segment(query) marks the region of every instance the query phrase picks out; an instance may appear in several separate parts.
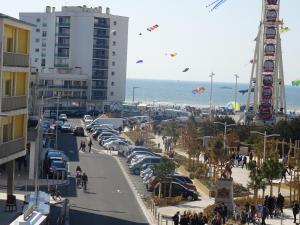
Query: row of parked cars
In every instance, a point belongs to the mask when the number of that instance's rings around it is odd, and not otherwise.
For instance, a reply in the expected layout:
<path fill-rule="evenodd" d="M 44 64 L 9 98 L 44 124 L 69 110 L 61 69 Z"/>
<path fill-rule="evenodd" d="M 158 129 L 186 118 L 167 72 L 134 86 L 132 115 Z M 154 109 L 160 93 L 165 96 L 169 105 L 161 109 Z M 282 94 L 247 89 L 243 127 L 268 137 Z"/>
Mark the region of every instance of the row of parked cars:
<path fill-rule="evenodd" d="M 171 174 L 164 179 L 166 181 L 161 182 L 159 178 L 156 176 L 154 166 L 159 163 L 161 159 L 161 155 L 152 151 L 151 149 L 141 146 L 134 146 L 129 149 L 129 154 L 127 157 L 127 162 L 129 166 L 129 170 L 132 174 L 139 175 L 142 179 L 143 185 L 144 183 L 148 191 L 153 192 L 157 196 L 159 192 L 159 186 L 162 185 L 162 190 L 166 190 L 165 196 L 169 196 L 170 185 L 172 185 L 172 190 L 171 197 L 180 196 L 188 200 L 197 200 L 199 195 L 196 188 L 191 179 L 185 176 L 175 173 Z"/>
<path fill-rule="evenodd" d="M 64 153 L 64 152 L 54 149 L 50 148 L 49 147 L 46 151 L 43 163 L 43 167 L 44 175 L 48 176 L 49 179 L 53 178 L 66 179 L 68 175 L 68 163 L 69 159 L 68 158 Z"/>

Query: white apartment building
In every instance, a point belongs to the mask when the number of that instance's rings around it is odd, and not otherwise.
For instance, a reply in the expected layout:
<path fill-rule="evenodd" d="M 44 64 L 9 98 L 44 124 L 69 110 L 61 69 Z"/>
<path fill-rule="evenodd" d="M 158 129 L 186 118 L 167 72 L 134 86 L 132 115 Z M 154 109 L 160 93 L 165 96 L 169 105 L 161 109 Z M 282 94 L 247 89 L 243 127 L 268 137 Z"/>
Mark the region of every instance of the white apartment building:
<path fill-rule="evenodd" d="M 32 30 L 31 43 L 31 66 L 35 68 L 38 79 L 38 97 L 44 96 L 44 98 L 55 96 L 60 96 L 60 107 L 79 108 L 102 110 L 109 110 L 111 105 L 125 100 L 126 71 L 127 57 L 128 27 L 129 17 L 111 15 L 109 7 L 102 13 L 102 7 L 90 8 L 83 6 L 63 6 L 61 11 L 55 11 L 54 7 L 47 6 L 45 12 L 24 12 L 20 13 L 20 19 L 36 25 Z M 56 102 L 57 101 L 53 101 L 53 108 Z"/>

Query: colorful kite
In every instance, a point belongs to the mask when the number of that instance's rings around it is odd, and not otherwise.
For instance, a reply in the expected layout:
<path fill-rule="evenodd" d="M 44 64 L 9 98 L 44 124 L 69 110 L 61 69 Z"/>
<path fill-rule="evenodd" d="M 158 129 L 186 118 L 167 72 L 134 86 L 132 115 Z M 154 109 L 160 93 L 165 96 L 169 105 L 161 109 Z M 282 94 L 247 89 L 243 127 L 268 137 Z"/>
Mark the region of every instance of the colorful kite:
<path fill-rule="evenodd" d="M 194 94 L 200 94 L 204 93 L 205 89 L 204 87 L 199 87 L 195 89 L 191 92 Z"/>
<path fill-rule="evenodd" d="M 209 12 L 211 12 L 216 9 L 224 3 L 227 1 L 225 0 L 215 0 L 213 1 L 205 7 L 208 8 L 210 8 Z"/>
<path fill-rule="evenodd" d="M 136 63 L 136 64 L 143 63 L 143 60 L 138 60 Z"/>
<path fill-rule="evenodd" d="M 292 81 L 292 86 L 300 86 L 300 79 Z"/>
<path fill-rule="evenodd" d="M 150 32 L 158 28 L 159 26 L 160 25 L 156 24 L 152 26 L 147 28 L 148 31 Z"/>
<path fill-rule="evenodd" d="M 139 35 L 141 36 L 142 34 L 140 31 Z"/>
<path fill-rule="evenodd" d="M 289 32 L 291 29 L 289 27 L 285 27 L 281 26 L 279 29 L 279 31 L 281 34 L 284 33 Z"/>
<path fill-rule="evenodd" d="M 189 68 L 185 68 L 182 72 L 185 72 L 189 71 Z"/>
<path fill-rule="evenodd" d="M 177 55 L 177 53 L 175 52 L 171 53 L 170 54 L 171 57 L 176 57 Z"/>

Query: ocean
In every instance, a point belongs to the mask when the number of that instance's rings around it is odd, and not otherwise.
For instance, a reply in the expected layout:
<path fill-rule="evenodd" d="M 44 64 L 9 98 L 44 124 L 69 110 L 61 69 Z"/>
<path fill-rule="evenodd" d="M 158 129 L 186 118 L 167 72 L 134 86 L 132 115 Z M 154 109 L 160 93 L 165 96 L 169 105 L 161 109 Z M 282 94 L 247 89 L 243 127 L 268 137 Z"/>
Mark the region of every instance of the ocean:
<path fill-rule="evenodd" d="M 140 87 L 135 89 L 135 102 L 139 102 L 158 105 L 160 104 L 181 105 L 186 105 L 202 107 L 209 107 L 210 91 L 210 82 L 206 82 L 166 80 L 129 79 L 128 79 L 126 80 L 126 102 L 132 102 L 133 87 Z M 235 95 L 235 83 L 218 82 L 214 81 L 213 86 L 212 105 L 217 106 L 225 106 L 229 101 L 234 101 Z M 300 87 L 294 87 L 290 85 L 286 85 L 286 97 L 287 109 L 292 111 L 300 109 Z M 243 95 L 238 92 L 237 95 L 237 101 L 241 104 L 246 104 L 247 94 Z M 204 87 L 205 89 L 204 93 L 200 94 L 193 94 L 192 91 L 198 87 Z M 238 90 L 248 89 L 248 84 L 244 83 L 238 83 Z"/>

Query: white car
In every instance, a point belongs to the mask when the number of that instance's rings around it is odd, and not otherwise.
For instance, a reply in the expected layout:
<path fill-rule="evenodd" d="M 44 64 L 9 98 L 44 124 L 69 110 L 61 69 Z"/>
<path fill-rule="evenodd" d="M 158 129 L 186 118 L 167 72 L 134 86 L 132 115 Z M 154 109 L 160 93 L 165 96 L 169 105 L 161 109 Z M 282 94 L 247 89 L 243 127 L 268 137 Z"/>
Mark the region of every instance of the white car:
<path fill-rule="evenodd" d="M 62 126 L 61 129 L 62 132 L 70 132 L 71 131 L 71 127 L 70 123 L 65 122 Z"/>
<path fill-rule="evenodd" d="M 93 123 L 93 119 L 91 115 L 84 115 L 83 119 L 85 124 L 86 124 L 86 125 L 91 123 L 92 121 Z"/>
<path fill-rule="evenodd" d="M 65 114 L 60 114 L 59 116 L 59 120 L 63 121 L 67 121 L 67 115 Z"/>

